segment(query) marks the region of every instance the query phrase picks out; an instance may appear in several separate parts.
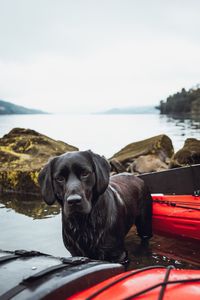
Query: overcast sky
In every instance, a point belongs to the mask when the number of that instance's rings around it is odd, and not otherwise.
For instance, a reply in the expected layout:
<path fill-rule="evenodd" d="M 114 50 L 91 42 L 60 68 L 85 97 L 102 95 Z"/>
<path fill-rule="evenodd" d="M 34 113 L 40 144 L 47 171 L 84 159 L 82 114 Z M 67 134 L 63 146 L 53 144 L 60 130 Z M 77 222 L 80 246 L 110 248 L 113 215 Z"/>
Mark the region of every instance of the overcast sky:
<path fill-rule="evenodd" d="M 33 0 L 0 0 L 0 98 L 21 105 L 54 112 L 65 111 L 96 111 L 114 107 L 134 106 L 158 104 L 161 99 L 165 99 L 168 95 L 177 92 L 184 86 L 187 90 L 200 82 L 200 0 L 194 0 Z"/>

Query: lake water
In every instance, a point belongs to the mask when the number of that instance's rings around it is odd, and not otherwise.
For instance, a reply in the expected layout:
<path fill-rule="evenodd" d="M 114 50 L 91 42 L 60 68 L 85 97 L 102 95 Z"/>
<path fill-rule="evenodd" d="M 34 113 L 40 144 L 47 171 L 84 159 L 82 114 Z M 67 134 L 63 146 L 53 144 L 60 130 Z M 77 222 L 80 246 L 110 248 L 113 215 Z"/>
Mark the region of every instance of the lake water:
<path fill-rule="evenodd" d="M 172 118 L 155 114 L 151 115 L 22 115 L 0 116 L 0 137 L 7 133 L 14 127 L 20 127 L 33 129 L 52 138 L 66 142 L 77 147 L 81 150 L 90 149 L 109 158 L 123 147 L 132 142 L 144 139 L 159 134 L 167 134 L 172 140 L 175 150 L 177 150 L 182 147 L 185 139 L 189 137 L 200 139 L 200 123 L 198 119 L 186 119 Z M 58 256 L 68 256 L 70 255 L 63 245 L 61 233 L 61 217 L 59 207 L 55 205 L 50 207 L 46 205 L 39 197 L 27 196 L 23 197 L 18 195 L 10 194 L 5 195 L 0 195 L 0 249 L 7 250 L 23 249 L 32 250 L 36 250 Z M 132 230 L 128 236 L 126 242 L 131 258 L 131 268 L 139 267 L 152 264 L 161 264 L 165 265 L 172 264 L 178 267 L 189 268 L 200 268 L 200 262 L 199 243 L 177 239 L 154 236 L 150 243 L 150 247 L 145 249 L 140 247 L 139 241 Z"/>
<path fill-rule="evenodd" d="M 54 139 L 63 141 L 77 147 L 81 150 L 90 149 L 100 154 L 104 155 L 108 158 L 125 146 L 130 143 L 151 137 L 155 135 L 166 134 L 170 137 L 176 150 L 182 147 L 185 139 L 188 137 L 193 137 L 200 138 L 200 119 L 184 119 L 168 117 L 163 115 L 155 114 L 116 115 L 63 115 L 58 115 L 8 115 L 0 116 L 0 137 L 7 133 L 14 127 L 20 127 L 33 129 Z"/>

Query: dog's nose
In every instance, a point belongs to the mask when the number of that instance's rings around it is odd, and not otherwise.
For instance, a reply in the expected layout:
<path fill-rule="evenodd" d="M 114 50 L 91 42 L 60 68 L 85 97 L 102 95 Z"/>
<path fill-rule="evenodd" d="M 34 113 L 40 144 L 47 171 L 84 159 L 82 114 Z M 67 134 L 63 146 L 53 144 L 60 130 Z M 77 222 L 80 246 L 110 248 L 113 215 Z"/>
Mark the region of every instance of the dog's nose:
<path fill-rule="evenodd" d="M 80 204 L 82 199 L 82 197 L 81 196 L 77 194 L 73 194 L 73 195 L 68 196 L 66 200 L 67 200 L 68 204 L 71 205 Z"/>

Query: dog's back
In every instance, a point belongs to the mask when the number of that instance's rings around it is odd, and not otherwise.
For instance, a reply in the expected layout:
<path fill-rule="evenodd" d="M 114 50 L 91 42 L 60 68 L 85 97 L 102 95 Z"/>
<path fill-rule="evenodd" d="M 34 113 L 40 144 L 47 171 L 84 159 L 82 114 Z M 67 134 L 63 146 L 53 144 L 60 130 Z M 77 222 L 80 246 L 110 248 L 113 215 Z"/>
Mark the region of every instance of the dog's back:
<path fill-rule="evenodd" d="M 126 213 L 127 230 L 129 230 L 131 224 L 135 223 L 138 233 L 141 238 L 150 238 L 152 235 L 152 199 L 149 191 L 143 180 L 132 174 L 128 173 L 122 173 L 115 175 L 111 176 L 110 181 L 110 185 L 117 193 L 119 198 L 126 208 L 127 214 Z"/>

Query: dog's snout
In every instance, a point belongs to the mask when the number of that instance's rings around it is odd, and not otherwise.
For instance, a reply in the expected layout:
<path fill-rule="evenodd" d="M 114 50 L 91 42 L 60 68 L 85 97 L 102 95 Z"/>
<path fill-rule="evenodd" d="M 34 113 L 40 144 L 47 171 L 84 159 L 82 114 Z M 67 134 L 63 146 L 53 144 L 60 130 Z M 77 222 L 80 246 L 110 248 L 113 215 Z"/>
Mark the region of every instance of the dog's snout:
<path fill-rule="evenodd" d="M 67 199 L 66 199 L 68 204 L 71 205 L 80 204 L 82 199 L 82 197 L 81 196 L 77 194 L 74 194 L 69 196 L 68 195 Z"/>

